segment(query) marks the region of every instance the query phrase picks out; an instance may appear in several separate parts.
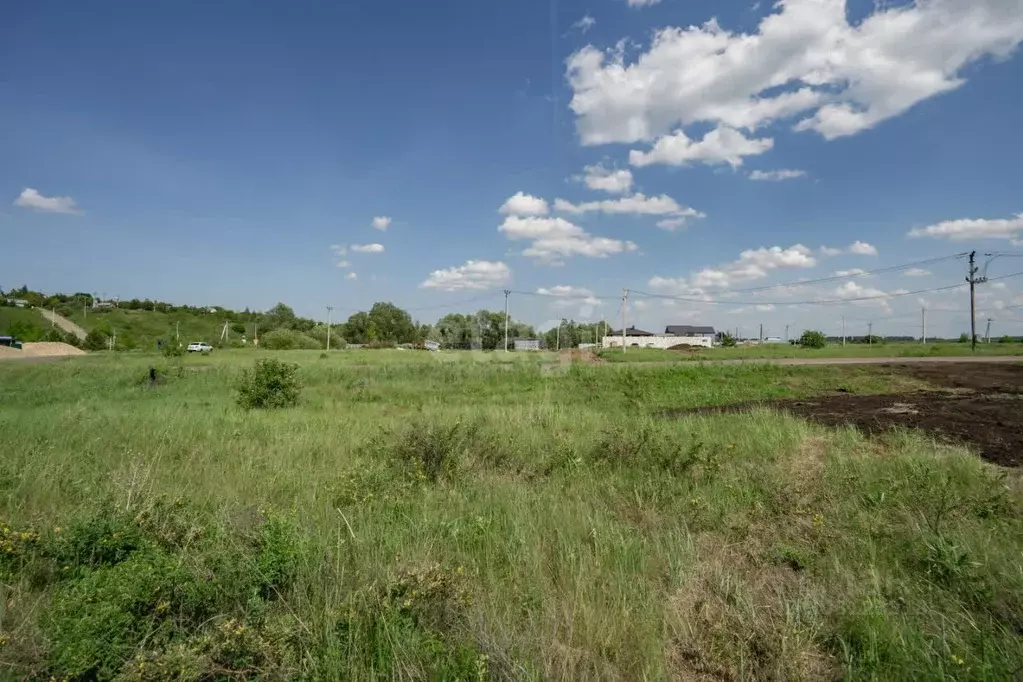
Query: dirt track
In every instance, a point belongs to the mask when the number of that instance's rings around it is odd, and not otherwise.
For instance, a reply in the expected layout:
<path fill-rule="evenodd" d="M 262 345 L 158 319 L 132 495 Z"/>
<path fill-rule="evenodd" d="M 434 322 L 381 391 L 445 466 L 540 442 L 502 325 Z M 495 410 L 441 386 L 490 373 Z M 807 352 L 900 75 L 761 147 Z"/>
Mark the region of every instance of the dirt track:
<path fill-rule="evenodd" d="M 764 364 L 788 366 L 847 365 L 934 364 L 1015 363 L 1023 364 L 1023 356 L 926 356 L 922 357 L 846 357 L 824 358 L 760 358 L 721 360 L 695 360 L 689 359 L 659 362 L 627 362 L 607 363 L 614 366 L 637 367 L 703 365 L 720 366 L 754 364 Z"/>
<path fill-rule="evenodd" d="M 669 416 L 698 413 L 743 411 L 755 406 L 771 406 L 828 426 L 852 425 L 869 434 L 882 433 L 894 427 L 922 429 L 938 439 L 971 445 L 988 461 L 1005 466 L 1023 466 L 1023 363 L 901 363 L 891 368 L 924 380 L 941 389 L 889 395 L 858 395 L 840 392 L 814 398 L 743 404 L 671 412 Z"/>

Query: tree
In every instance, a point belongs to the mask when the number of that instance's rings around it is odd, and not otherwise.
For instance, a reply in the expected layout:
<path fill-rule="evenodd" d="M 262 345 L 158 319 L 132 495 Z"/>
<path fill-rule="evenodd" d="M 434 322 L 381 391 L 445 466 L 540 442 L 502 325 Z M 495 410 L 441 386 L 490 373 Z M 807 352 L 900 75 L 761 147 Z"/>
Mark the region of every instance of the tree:
<path fill-rule="evenodd" d="M 350 316 L 343 326 L 344 330 L 344 338 L 350 343 L 359 344 L 363 344 L 367 343 L 367 334 L 369 326 L 369 317 L 367 313 L 361 311 Z"/>
<path fill-rule="evenodd" d="M 394 343 L 411 343 L 416 341 L 417 330 L 409 313 L 389 302 L 378 302 L 373 305 L 368 314 L 370 324 L 375 333 L 372 341 Z"/>
<path fill-rule="evenodd" d="M 735 338 L 730 332 L 724 331 L 726 332 L 719 332 L 719 342 L 722 347 L 731 348 L 736 347 L 737 343 Z"/>
<path fill-rule="evenodd" d="M 968 343 L 970 339 L 968 334 L 964 332 L 960 336 L 958 340 L 958 343 Z"/>
<path fill-rule="evenodd" d="M 1015 343 L 1016 339 L 1008 335 L 1003 335 L 999 340 L 998 342 L 1003 344 L 1008 343 Z"/>
<path fill-rule="evenodd" d="M 827 343 L 826 337 L 822 332 L 815 330 L 806 330 L 799 339 L 799 344 L 805 348 L 821 349 L 825 347 Z"/>
<path fill-rule="evenodd" d="M 87 350 L 97 351 L 100 350 L 104 350 L 108 348 L 108 336 L 102 331 L 98 329 L 94 329 L 88 333 L 83 343 L 83 347 Z"/>
<path fill-rule="evenodd" d="M 281 302 L 280 302 L 264 314 L 263 324 L 269 329 L 290 329 L 294 327 L 296 319 L 293 309 Z"/>

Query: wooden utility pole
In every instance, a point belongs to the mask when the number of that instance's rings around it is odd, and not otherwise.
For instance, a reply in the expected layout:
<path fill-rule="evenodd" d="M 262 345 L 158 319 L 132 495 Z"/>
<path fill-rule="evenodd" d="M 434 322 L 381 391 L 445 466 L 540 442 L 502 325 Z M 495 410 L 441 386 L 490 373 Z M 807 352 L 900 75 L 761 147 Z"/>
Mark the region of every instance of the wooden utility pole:
<path fill-rule="evenodd" d="M 504 290 L 505 302 L 504 338 L 504 350 L 507 354 L 508 350 L 509 314 L 508 302 L 510 290 Z"/>
<path fill-rule="evenodd" d="M 627 288 L 623 288 L 622 305 L 622 328 L 621 332 L 622 338 L 622 345 L 623 353 L 625 353 L 627 348 L 626 341 L 626 328 L 627 312 L 628 290 Z"/>
<path fill-rule="evenodd" d="M 328 313 L 327 328 L 326 342 L 326 346 L 327 350 L 330 350 L 331 323 L 331 316 L 333 307 L 328 305 L 326 309 Z"/>
<path fill-rule="evenodd" d="M 971 323 L 971 347 L 975 352 L 977 339 L 975 321 L 975 285 L 987 281 L 987 277 L 977 277 L 978 268 L 975 263 L 976 251 L 971 251 L 969 255 L 969 273 L 966 280 L 970 285 L 970 301 Z"/>
<path fill-rule="evenodd" d="M 872 329 L 872 321 L 868 323 L 868 345 L 872 345 L 872 336 L 873 338 Z"/>
<path fill-rule="evenodd" d="M 926 345 L 926 308 L 921 308 L 922 320 L 922 344 Z"/>

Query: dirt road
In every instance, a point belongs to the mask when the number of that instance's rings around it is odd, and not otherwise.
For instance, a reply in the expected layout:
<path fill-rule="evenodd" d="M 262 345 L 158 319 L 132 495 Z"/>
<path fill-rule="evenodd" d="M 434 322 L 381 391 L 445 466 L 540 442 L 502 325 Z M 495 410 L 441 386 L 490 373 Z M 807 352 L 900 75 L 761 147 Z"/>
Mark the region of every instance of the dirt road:
<path fill-rule="evenodd" d="M 64 317 L 44 308 L 38 308 L 39 311 L 47 321 L 54 323 L 58 327 L 60 327 L 63 331 L 75 334 L 80 339 L 85 339 L 87 332 L 81 327 Z"/>
<path fill-rule="evenodd" d="M 661 362 L 630 362 L 606 363 L 606 366 L 625 366 L 629 367 L 702 365 L 717 366 L 752 364 L 765 364 L 787 366 L 850 365 L 926 364 L 941 363 L 1023 363 L 1023 356 L 927 356 L 923 357 L 847 357 L 825 358 L 772 358 L 720 360 L 688 360 Z"/>

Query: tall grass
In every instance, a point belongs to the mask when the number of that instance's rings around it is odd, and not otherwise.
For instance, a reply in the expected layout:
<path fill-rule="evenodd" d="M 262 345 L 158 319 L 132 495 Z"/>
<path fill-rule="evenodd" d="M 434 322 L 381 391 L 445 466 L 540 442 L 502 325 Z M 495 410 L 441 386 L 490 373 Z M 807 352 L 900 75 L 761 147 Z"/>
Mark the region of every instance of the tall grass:
<path fill-rule="evenodd" d="M 975 352 L 968 343 L 952 343 L 944 342 L 923 344 L 902 342 L 870 345 L 860 344 L 832 344 L 820 349 L 804 348 L 787 344 L 765 344 L 761 346 L 741 346 L 730 348 L 699 349 L 674 351 L 646 348 L 630 348 L 624 353 L 619 349 L 608 349 L 597 352 L 601 358 L 609 362 L 651 362 L 809 358 L 928 357 L 943 356 L 958 357 L 976 355 L 997 355 L 1014 356 L 1023 355 L 1023 343 L 979 343 Z"/>
<path fill-rule="evenodd" d="M 413 678 L 602 679 L 1012 679 L 1023 665 L 1023 530 L 1018 473 L 997 471 L 968 452 L 906 432 L 871 441 L 852 430 L 829 431 L 762 408 L 747 414 L 663 419 L 662 410 L 831 390 L 882 391 L 913 387 L 915 382 L 880 369 L 685 366 L 615 369 L 547 364 L 549 358 L 460 355 L 454 360 L 423 353 L 293 353 L 304 388 L 298 408 L 247 412 L 235 406 L 232 386 L 251 355 L 218 353 L 206 358 L 90 357 L 49 364 L 0 366 L 0 517 L 18 535 L 0 562 L 5 594 L 0 619 L 0 663 L 12 677 L 72 675 L 154 680 L 180 669 L 191 675 L 325 679 Z M 155 388 L 146 379 L 150 362 L 160 365 Z"/>

